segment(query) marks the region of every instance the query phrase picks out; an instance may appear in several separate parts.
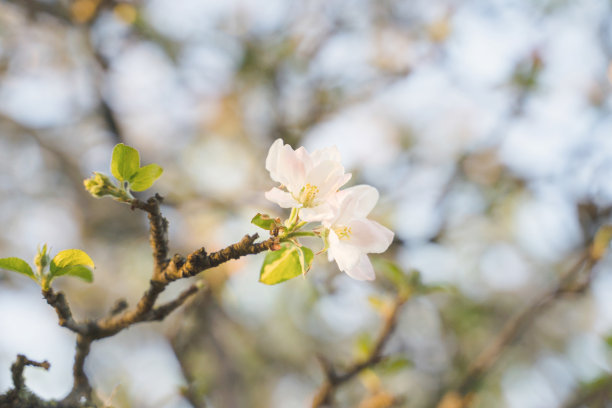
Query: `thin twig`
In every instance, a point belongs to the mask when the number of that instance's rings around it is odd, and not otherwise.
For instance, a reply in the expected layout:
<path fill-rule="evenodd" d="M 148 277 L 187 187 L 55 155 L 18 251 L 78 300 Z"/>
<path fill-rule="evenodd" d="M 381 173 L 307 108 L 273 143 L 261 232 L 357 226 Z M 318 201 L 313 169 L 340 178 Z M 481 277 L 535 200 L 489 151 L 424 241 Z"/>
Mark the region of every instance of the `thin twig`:
<path fill-rule="evenodd" d="M 150 228 L 150 235 L 149 239 L 152 250 L 153 248 L 154 270 L 153 279 L 159 280 L 161 274 L 167 263 L 169 249 L 167 233 L 168 231 L 168 222 L 166 218 L 161 215 L 160 206 L 163 199 L 158 193 L 155 196 L 150 198 L 145 202 L 138 200 L 133 200 L 132 204 L 132 208 L 142 209 L 148 213 Z"/>
<path fill-rule="evenodd" d="M 561 406 L 564 408 L 598 407 L 605 407 L 605 404 L 612 400 L 612 375 L 599 380 L 596 384 L 589 386 L 587 390 L 579 392 L 573 398 Z"/>
<path fill-rule="evenodd" d="M 78 334 L 84 334 L 87 330 L 86 324 L 78 323 L 73 318 L 71 310 L 63 293 L 61 292 L 55 293 L 51 287 L 47 290 L 43 290 L 42 293 L 48 304 L 54 308 L 58 317 L 60 326 L 65 327 Z"/>
<path fill-rule="evenodd" d="M 23 373 L 25 366 L 32 366 L 39 367 L 43 368 L 48 371 L 50 367 L 50 363 L 48 361 L 38 362 L 28 359 L 25 355 L 19 354 L 16 361 L 11 365 L 12 379 L 15 390 L 19 390 L 23 388 L 25 384 L 24 383 Z"/>
<path fill-rule="evenodd" d="M 81 397 L 85 397 L 86 401 L 91 401 L 92 388 L 90 384 L 87 376 L 84 370 L 84 363 L 89 353 L 91 344 L 93 340 L 91 337 L 79 334 L 77 337 L 75 359 L 73 366 L 73 387 L 71 391 L 68 395 L 62 402 L 69 404 L 79 404 Z"/>
<path fill-rule="evenodd" d="M 379 334 L 373 348 L 366 359 L 360 362 L 356 362 L 351 366 L 342 374 L 337 374 L 334 368 L 328 361 L 323 358 L 319 358 L 325 377 L 324 381 L 317 392 L 312 403 L 312 408 L 322 407 L 331 404 L 332 397 L 338 387 L 352 379 L 364 369 L 373 367 L 383 359 L 382 351 L 392 334 L 395 328 L 399 311 L 407 299 L 404 295 L 398 295 L 395 300 L 391 309 L 385 318 L 382 330 Z"/>
<path fill-rule="evenodd" d="M 469 367 L 467 371 L 456 387 L 441 393 L 438 402 L 433 405 L 439 408 L 449 406 L 449 401 L 453 401 L 452 407 L 461 408 L 469 406 L 472 400 L 470 396 L 484 377 L 499 359 L 508 345 L 517 340 L 541 313 L 557 299 L 569 293 L 578 293 L 583 291 L 583 285 L 575 285 L 576 280 L 583 270 L 590 272 L 595 262 L 585 250 L 578 260 L 554 288 L 545 293 L 519 313 L 509 319 L 499 333 L 477 357 Z"/>
<path fill-rule="evenodd" d="M 182 305 L 190 298 L 199 291 L 202 286 L 198 284 L 194 284 L 187 289 L 180 293 L 179 296 L 175 299 L 159 306 L 150 311 L 149 315 L 147 316 L 146 320 L 151 321 L 160 321 L 162 320 L 175 310 Z"/>
<path fill-rule="evenodd" d="M 72 24 L 69 12 L 63 7 L 58 7 L 55 3 L 51 4 L 46 2 L 31 0 L 23 1 L 25 0 L 7 0 L 8 2 L 24 8 L 29 18 L 33 19 L 41 15 L 51 16 L 66 24 Z"/>
<path fill-rule="evenodd" d="M 0 408 L 14 408 L 18 407 L 39 408 L 46 408 L 51 405 L 41 399 L 26 388 L 23 373 L 25 366 L 31 366 L 40 367 L 49 370 L 50 365 L 47 361 L 41 362 L 30 360 L 25 355 L 18 355 L 16 360 L 11 367 L 12 377 L 14 388 L 1 395 L 0 396 Z M 53 403 L 55 408 L 71 408 L 67 406 L 61 407 Z"/>

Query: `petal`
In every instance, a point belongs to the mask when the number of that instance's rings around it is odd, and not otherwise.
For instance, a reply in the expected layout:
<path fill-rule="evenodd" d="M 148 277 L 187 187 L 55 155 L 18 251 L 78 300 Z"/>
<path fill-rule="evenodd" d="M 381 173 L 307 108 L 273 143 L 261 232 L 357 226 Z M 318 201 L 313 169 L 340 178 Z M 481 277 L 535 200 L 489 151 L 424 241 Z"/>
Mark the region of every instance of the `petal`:
<path fill-rule="evenodd" d="M 336 235 L 335 240 L 332 236 L 333 231 L 330 231 L 328 252 L 336 262 L 341 271 L 346 272 L 354 268 L 357 264 L 362 253 L 357 247 L 345 244 L 344 241 L 339 241 Z"/>
<path fill-rule="evenodd" d="M 339 239 L 334 230 L 328 229 L 328 233 L 327 240 L 326 244 L 328 245 L 327 255 L 328 257 L 328 261 L 331 262 L 334 260 L 333 252 L 328 249 L 333 245 L 336 245 L 339 241 Z"/>
<path fill-rule="evenodd" d="M 394 233 L 390 230 L 378 223 L 368 219 L 352 220 L 347 226 L 350 228 L 350 234 L 347 243 L 354 246 L 364 253 L 382 253 L 389 247 L 393 239 Z"/>
<path fill-rule="evenodd" d="M 284 145 L 280 150 L 278 162 L 278 181 L 286 186 L 291 193 L 298 194 L 305 183 L 305 170 L 303 161 L 289 145 Z"/>
<path fill-rule="evenodd" d="M 277 139 L 270 148 L 266 161 L 266 168 L 270 173 L 270 175 L 273 180 L 285 185 L 292 192 L 299 192 L 304 183 L 305 173 L 303 159 L 303 155 L 298 154 L 288 145 L 283 143 L 282 139 Z"/>
<path fill-rule="evenodd" d="M 348 220 L 354 218 L 364 218 L 372 211 L 378 200 L 379 194 L 376 188 L 368 185 L 358 185 L 346 189 L 339 192 L 341 218 L 344 220 Z"/>
<path fill-rule="evenodd" d="M 341 186 L 347 183 L 352 177 L 352 173 L 345 173 L 340 180 L 340 186 Z"/>
<path fill-rule="evenodd" d="M 345 190 L 341 190 L 331 194 L 326 197 L 326 204 L 329 205 L 332 211 L 330 217 L 322 220 L 323 225 L 327 228 L 331 228 L 332 226 L 342 224 L 338 221 L 341 221 L 342 215 L 340 206 L 342 199 Z M 345 224 L 351 220 L 349 216 L 347 220 L 343 220 Z"/>
<path fill-rule="evenodd" d="M 265 198 L 279 205 L 280 207 L 285 208 L 300 207 L 301 205 L 294 199 L 290 193 L 281 190 L 275 187 L 265 193 Z"/>
<path fill-rule="evenodd" d="M 345 272 L 352 278 L 358 280 L 375 280 L 375 273 L 372 265 L 367 255 L 366 254 L 362 254 L 359 259 L 357 265 L 351 269 Z"/>
<path fill-rule="evenodd" d="M 336 193 L 340 187 L 350 179 L 350 175 L 346 175 L 343 167 L 340 163 L 331 161 L 323 161 L 315 166 L 312 170 L 307 173 L 306 178 L 310 184 L 315 185 L 319 188 L 319 195 L 320 199 L 325 199 L 332 194 Z"/>
<path fill-rule="evenodd" d="M 324 203 L 314 207 L 307 208 L 305 207 L 300 210 L 300 218 L 308 222 L 317 222 L 330 219 L 334 217 L 333 207 L 328 203 Z"/>
<path fill-rule="evenodd" d="M 310 154 L 308 152 L 304 147 L 299 147 L 295 152 L 297 158 L 303 163 L 305 168 L 307 171 L 313 167 L 313 161 Z"/>
<path fill-rule="evenodd" d="M 272 179 L 278 182 L 278 163 L 280 151 L 283 145 L 283 140 L 279 138 L 275 140 L 275 141 L 270 148 L 267 156 L 266 161 L 265 167 L 270 173 Z"/>

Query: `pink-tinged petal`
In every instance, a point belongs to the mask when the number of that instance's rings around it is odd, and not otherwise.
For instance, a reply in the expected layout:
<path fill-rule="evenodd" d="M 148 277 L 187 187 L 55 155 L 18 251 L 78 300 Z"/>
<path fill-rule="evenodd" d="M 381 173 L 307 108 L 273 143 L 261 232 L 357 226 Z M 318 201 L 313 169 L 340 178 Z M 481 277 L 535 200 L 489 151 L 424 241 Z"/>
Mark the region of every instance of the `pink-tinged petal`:
<path fill-rule="evenodd" d="M 306 171 L 310 170 L 313 166 L 313 161 L 310 154 L 308 152 L 304 147 L 299 147 L 295 152 L 296 157 L 304 164 L 304 167 Z"/>
<path fill-rule="evenodd" d="M 348 182 L 352 177 L 352 173 L 345 173 L 341 178 L 339 181 L 339 188 Z"/>
<path fill-rule="evenodd" d="M 328 261 L 334 261 L 334 249 L 339 243 L 339 238 L 333 229 L 329 229 L 328 232 L 327 241 L 328 249 L 327 251 Z"/>
<path fill-rule="evenodd" d="M 345 271 L 351 278 L 358 280 L 375 280 L 375 273 L 372 265 L 367 255 L 363 254 L 362 253 L 356 266 L 349 270 Z"/>
<path fill-rule="evenodd" d="M 318 187 L 319 191 L 318 198 L 323 199 L 332 193 L 336 192 L 340 186 L 340 182 L 344 179 L 344 169 L 339 162 L 325 161 L 318 164 L 308 172 L 307 171 L 306 178 L 307 182 Z"/>
<path fill-rule="evenodd" d="M 281 138 L 275 140 L 275 141 L 270 148 L 267 156 L 266 161 L 265 167 L 270 173 L 272 179 L 278 182 L 278 174 L 279 176 L 278 165 L 280 151 L 283 145 L 283 142 Z"/>
<path fill-rule="evenodd" d="M 361 252 L 358 248 L 351 245 L 346 245 L 343 241 L 339 240 L 337 236 L 332 229 L 328 238 L 329 242 L 328 254 L 335 260 L 340 270 L 345 272 L 354 268 L 358 264 Z"/>
<path fill-rule="evenodd" d="M 301 158 L 289 145 L 283 143 L 282 139 L 277 139 L 271 146 L 266 159 L 266 168 L 270 173 L 271 179 L 287 186 L 290 191 L 299 190 L 303 185 L 305 173 L 304 168 L 304 164 Z"/>
<path fill-rule="evenodd" d="M 374 221 L 368 219 L 352 220 L 348 225 L 350 232 L 349 238 L 346 242 L 354 246 L 364 253 L 381 253 L 387 250 L 393 239 L 394 233 L 389 229 Z"/>
<path fill-rule="evenodd" d="M 319 222 L 328 219 L 332 218 L 334 214 L 333 211 L 333 207 L 327 203 L 324 203 L 315 207 L 311 207 L 309 208 L 305 207 L 300 210 L 300 218 L 308 222 Z"/>
<path fill-rule="evenodd" d="M 358 185 L 346 189 L 342 191 L 340 208 L 339 212 L 342 214 L 342 219 L 346 220 L 354 218 L 365 218 L 370 213 L 377 203 L 379 196 L 377 189 L 368 185 Z"/>
<path fill-rule="evenodd" d="M 291 193 L 298 194 L 305 183 L 305 172 L 304 163 L 292 148 L 288 145 L 284 145 L 280 150 L 278 161 L 278 181 L 286 186 Z"/>
<path fill-rule="evenodd" d="M 285 208 L 300 207 L 301 205 L 294 199 L 290 193 L 283 191 L 278 188 L 273 188 L 266 192 L 265 195 L 266 199 L 275 203 L 279 205 L 280 207 Z"/>
<path fill-rule="evenodd" d="M 340 205 L 342 202 L 345 190 L 341 190 L 329 195 L 326 198 L 326 202 L 332 209 L 332 213 L 330 217 L 322 220 L 322 222 L 325 228 L 331 228 L 335 225 L 340 225 L 340 221 L 342 217 L 341 209 Z M 343 220 L 345 225 L 350 219 Z"/>

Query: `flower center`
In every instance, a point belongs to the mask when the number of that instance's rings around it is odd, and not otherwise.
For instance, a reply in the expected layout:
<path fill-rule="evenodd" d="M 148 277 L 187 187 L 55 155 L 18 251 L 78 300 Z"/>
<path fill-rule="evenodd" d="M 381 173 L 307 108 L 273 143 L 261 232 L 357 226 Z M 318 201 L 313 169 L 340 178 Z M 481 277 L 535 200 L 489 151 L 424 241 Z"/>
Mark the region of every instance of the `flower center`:
<path fill-rule="evenodd" d="M 310 184 L 306 184 L 300 191 L 299 196 L 297 201 L 303 204 L 304 207 L 312 207 L 314 203 L 316 196 L 319 192 L 319 188 Z"/>
<path fill-rule="evenodd" d="M 350 227 L 342 226 L 338 226 L 333 228 L 334 231 L 340 240 L 345 240 L 350 239 L 350 235 L 352 234 L 352 230 Z"/>

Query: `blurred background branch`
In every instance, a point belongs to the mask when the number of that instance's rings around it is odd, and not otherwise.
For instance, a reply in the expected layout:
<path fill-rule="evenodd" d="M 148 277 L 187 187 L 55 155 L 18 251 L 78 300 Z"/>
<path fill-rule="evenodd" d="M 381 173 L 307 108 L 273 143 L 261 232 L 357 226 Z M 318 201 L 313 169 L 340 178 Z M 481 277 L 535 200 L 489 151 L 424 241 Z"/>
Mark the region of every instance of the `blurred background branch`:
<path fill-rule="evenodd" d="M 143 163 L 158 162 L 166 171 L 154 189 L 166 198 L 161 209 L 170 223 L 170 253 L 188 254 L 199 248 L 222 248 L 256 231 L 249 222 L 256 212 L 284 215 L 262 196 L 272 186 L 264 167 L 265 154 L 276 137 L 311 150 L 337 144 L 353 183 L 376 185 L 382 197 L 372 217 L 397 232 L 392 249 L 382 256 L 406 276 L 418 268 L 424 288 L 441 287 L 444 291 L 425 291 L 404 305 L 384 349 L 385 360 L 353 377 L 334 392 L 334 407 L 425 407 L 455 389 L 470 406 L 520 408 L 602 406 L 609 376 L 612 323 L 610 258 L 605 253 L 588 275 L 583 267 L 574 286 L 558 290 L 578 253 L 601 226 L 610 222 L 612 159 L 610 107 L 611 4 L 597 1 L 381 1 L 268 1 L 265 7 L 254 1 L 149 0 L 145 1 L 75 0 L 10 0 L 0 3 L 0 257 L 32 258 L 38 244 L 87 250 L 97 264 L 94 285 L 63 281 L 56 290 L 67 294 L 75 321 L 98 318 L 114 307 L 117 298 L 138 298 L 153 266 L 145 221 L 116 203 L 104 203 L 86 196 L 81 183 L 94 171 L 107 171 L 112 146 L 120 141 L 140 149 Z M 202 273 L 207 295 L 196 293 L 166 321 L 133 328 L 93 347 L 84 369 L 100 399 L 118 407 L 302 407 L 310 405 L 322 381 L 315 355 L 333 356 L 334 367 L 349 367 L 377 342 L 381 298 L 395 289 L 385 277 L 391 267 L 381 262 L 374 283 L 353 282 L 320 257 L 306 277 L 271 288 L 256 283 L 262 258 L 242 259 Z M 13 387 L 9 370 L 17 353 L 52 362 L 53 375 L 26 371 L 26 385 L 45 398 L 60 398 L 72 382 L 71 363 L 76 335 L 64 332 L 33 284 L 0 271 L 0 394 Z M 176 282 L 159 301 L 170 308 L 192 290 L 193 281 Z M 525 302 L 548 293 L 545 308 Z"/>

